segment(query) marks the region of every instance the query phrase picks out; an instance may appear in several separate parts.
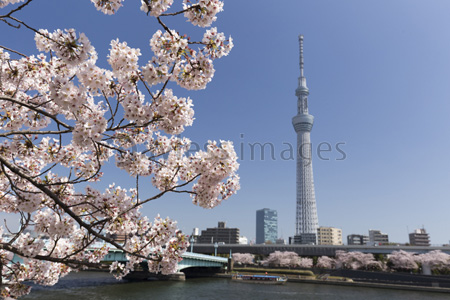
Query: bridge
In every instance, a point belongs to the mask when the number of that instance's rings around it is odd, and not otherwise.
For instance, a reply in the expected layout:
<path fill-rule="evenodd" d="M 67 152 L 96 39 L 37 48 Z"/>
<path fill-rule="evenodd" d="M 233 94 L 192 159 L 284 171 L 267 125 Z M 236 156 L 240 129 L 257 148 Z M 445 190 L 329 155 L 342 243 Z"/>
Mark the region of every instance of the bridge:
<path fill-rule="evenodd" d="M 189 252 L 185 252 L 182 256 L 182 261 L 178 263 L 178 271 L 189 268 L 197 268 L 201 267 L 201 268 L 205 267 L 210 268 L 222 268 L 228 265 L 228 258 L 207 255 L 196 253 Z"/>
<path fill-rule="evenodd" d="M 228 258 L 214 256 L 196 253 L 189 252 L 185 252 L 182 256 L 182 261 L 179 262 L 177 271 L 179 272 L 184 269 L 191 268 L 214 268 L 221 269 L 228 266 Z M 112 248 L 110 249 L 108 254 L 104 257 L 103 262 L 112 262 L 116 261 L 123 262 L 127 261 L 125 254 L 121 250 Z"/>

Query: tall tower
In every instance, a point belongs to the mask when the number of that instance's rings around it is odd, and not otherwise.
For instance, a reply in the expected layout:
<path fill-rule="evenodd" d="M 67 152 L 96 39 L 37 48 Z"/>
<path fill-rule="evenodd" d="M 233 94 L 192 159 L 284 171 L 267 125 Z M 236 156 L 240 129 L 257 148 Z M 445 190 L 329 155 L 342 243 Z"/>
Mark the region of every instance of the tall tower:
<path fill-rule="evenodd" d="M 297 115 L 293 117 L 292 121 L 297 137 L 297 177 L 296 181 L 297 193 L 296 222 L 296 234 L 294 237 L 294 244 L 317 244 L 317 236 L 318 222 L 312 166 L 312 148 L 310 138 L 310 133 L 313 126 L 314 118 L 308 111 L 308 100 L 309 90 L 306 84 L 306 79 L 304 75 L 303 46 L 303 35 L 299 35 L 300 59 L 300 76 L 298 80 L 298 87 L 295 93 L 298 99 L 297 106 L 298 110 Z"/>

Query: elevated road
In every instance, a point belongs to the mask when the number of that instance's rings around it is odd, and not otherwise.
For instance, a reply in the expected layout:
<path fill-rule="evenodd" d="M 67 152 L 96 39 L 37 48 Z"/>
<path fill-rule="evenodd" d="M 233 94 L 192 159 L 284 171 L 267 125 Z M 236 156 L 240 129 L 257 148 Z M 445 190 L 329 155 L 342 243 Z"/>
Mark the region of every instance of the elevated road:
<path fill-rule="evenodd" d="M 426 253 L 435 250 L 439 250 L 450 255 L 450 246 L 397 246 L 391 245 L 387 246 L 347 245 L 341 245 L 337 246 L 331 245 L 261 245 L 220 244 L 217 248 L 217 254 L 242 253 L 249 253 L 259 255 L 268 255 L 273 252 L 278 251 L 291 251 L 303 256 L 335 256 L 336 251 L 341 250 L 349 252 L 359 252 L 377 254 L 389 254 L 395 251 L 402 250 L 414 253 Z M 193 244 L 193 251 L 196 253 L 210 254 L 214 253 L 215 249 L 213 244 Z"/>

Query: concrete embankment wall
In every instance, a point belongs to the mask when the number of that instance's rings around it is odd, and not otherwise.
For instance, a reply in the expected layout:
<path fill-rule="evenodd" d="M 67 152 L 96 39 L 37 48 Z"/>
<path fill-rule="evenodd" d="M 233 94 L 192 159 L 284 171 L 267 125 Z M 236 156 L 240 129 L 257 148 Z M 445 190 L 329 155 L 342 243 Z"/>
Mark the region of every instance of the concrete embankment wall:
<path fill-rule="evenodd" d="M 392 284 L 381 283 L 367 282 L 351 282 L 341 281 L 323 280 L 301 279 L 289 278 L 288 282 L 292 282 L 314 284 L 319 284 L 338 285 L 345 286 L 364 287 L 375 288 L 392 289 L 401 290 L 420 291 L 433 292 L 446 293 L 450 294 L 450 288 L 435 287 L 427 286 L 416 286 L 412 285 Z"/>
<path fill-rule="evenodd" d="M 399 284 L 393 284 L 369 282 L 350 282 L 344 281 L 324 280 L 314 279 L 294 278 L 291 276 L 287 276 L 289 277 L 288 282 L 291 283 L 321 284 L 346 286 L 351 287 L 360 287 L 377 288 L 390 289 L 401 290 L 418 291 L 429 292 L 446 293 L 450 294 L 450 288 L 435 287 L 429 286 L 419 286 Z M 212 277 L 221 278 L 226 278 L 231 279 L 232 275 L 230 274 L 217 274 Z"/>
<path fill-rule="evenodd" d="M 315 274 L 322 273 L 327 273 L 333 276 L 337 276 L 350 278 L 354 281 L 363 282 L 367 282 L 385 284 L 394 284 L 407 285 L 431 287 L 439 287 L 450 288 L 450 276 L 423 275 L 419 274 L 413 274 L 398 272 L 391 273 L 389 272 L 378 272 L 355 270 L 340 269 L 336 270 L 314 270 Z"/>

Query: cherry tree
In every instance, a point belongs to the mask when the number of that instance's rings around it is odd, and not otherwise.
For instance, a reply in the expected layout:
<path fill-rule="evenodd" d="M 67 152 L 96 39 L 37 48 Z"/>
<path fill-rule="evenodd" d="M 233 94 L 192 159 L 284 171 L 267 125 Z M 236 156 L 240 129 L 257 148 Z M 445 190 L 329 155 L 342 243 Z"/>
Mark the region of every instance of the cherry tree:
<path fill-rule="evenodd" d="M 299 265 L 297 265 L 301 268 L 312 268 L 313 266 L 313 259 L 309 258 L 300 258 Z"/>
<path fill-rule="evenodd" d="M 335 259 L 331 258 L 327 256 L 322 256 L 318 258 L 317 262 L 316 267 L 321 268 L 328 269 L 332 269 L 336 267 L 336 263 Z"/>
<path fill-rule="evenodd" d="M 267 259 L 261 261 L 260 263 L 265 266 L 284 267 L 295 267 L 299 266 L 300 262 L 300 258 L 297 253 L 288 251 L 280 252 L 282 251 L 276 251 L 272 253 L 266 258 Z"/>
<path fill-rule="evenodd" d="M 238 264 L 247 265 L 254 264 L 254 255 L 249 253 L 233 253 L 232 257 L 235 263 Z"/>
<path fill-rule="evenodd" d="M 408 252 L 401 250 L 397 251 L 393 251 L 389 256 L 388 254 L 388 264 L 392 269 L 403 270 L 417 270 L 419 266 L 417 265 L 416 260 L 414 253 Z"/>
<path fill-rule="evenodd" d="M 381 262 L 375 260 L 373 254 L 369 253 L 365 253 L 354 251 L 356 252 L 347 252 L 339 250 L 340 251 L 336 251 L 336 258 L 335 260 L 336 268 L 341 268 L 352 269 L 356 270 L 359 269 L 363 269 L 380 270 L 384 268 Z"/>
<path fill-rule="evenodd" d="M 210 25 L 216 20 L 216 14 L 223 10 L 223 2 L 218 0 L 183 0 L 183 10 L 171 11 L 173 0 L 142 0 L 140 9 L 161 28 L 147 37 L 154 56 L 140 61 L 141 51 L 118 39 L 111 40 L 107 70 L 97 65 L 98 54 L 88 36 L 73 29 L 46 30 L 37 28 L 16 16 L 36 0 L 0 0 L 0 19 L 3 25 L 34 32 L 37 51 L 34 55 L 24 54 L 5 45 L 0 46 L 0 212 L 17 215 L 20 219 L 20 227 L 17 231 L 1 226 L 0 231 L 10 234 L 12 238 L 0 240 L 0 267 L 2 278 L 9 279 L 9 285 L 1 290 L 4 297 L 17 297 L 28 293 L 31 289 L 22 282 L 30 280 L 43 285 L 52 285 L 69 272 L 89 267 L 98 267 L 111 246 L 122 250 L 129 261 L 125 264 L 115 262 L 109 268 L 119 279 L 132 270 L 136 264 L 147 261 L 150 271 L 168 273 L 176 271 L 177 264 L 188 245 L 187 237 L 179 231 L 175 221 L 157 216 L 151 221 L 139 211 L 141 206 L 171 193 L 183 193 L 190 196 L 194 204 L 208 209 L 216 206 L 239 190 L 238 163 L 232 143 L 227 141 L 210 141 L 205 149 L 188 156 L 191 140 L 181 136 L 185 128 L 192 125 L 194 113 L 192 99 L 176 96 L 170 86 L 175 84 L 188 90 L 203 90 L 214 75 L 214 60 L 227 55 L 233 46 L 232 40 Z M 122 187 L 112 182 L 106 183 L 106 191 L 98 190 L 93 183 L 104 180 L 104 172 L 113 172 L 114 168 L 124 170 L 135 180 L 133 186 Z M 165 24 L 166 17 L 183 17 L 194 26 L 206 28 L 196 41 Z M 124 5 L 125 0 L 90 0 L 101 13 L 112 15 Z M 151 195 L 140 192 L 139 184 L 152 184 L 157 192 Z M 103 245 L 93 251 L 88 251 L 96 240 Z M 22 257 L 24 263 L 13 263 L 13 254 Z M 120 244 L 112 236 L 123 235 L 126 241 Z M 29 235 L 28 229 L 33 229 L 37 236 Z"/>
<path fill-rule="evenodd" d="M 440 270 L 442 271 L 450 269 L 450 255 L 444 253 L 439 250 L 435 250 L 423 254 L 415 255 L 414 260 L 421 265 L 423 273 L 430 275 L 432 270 Z"/>

